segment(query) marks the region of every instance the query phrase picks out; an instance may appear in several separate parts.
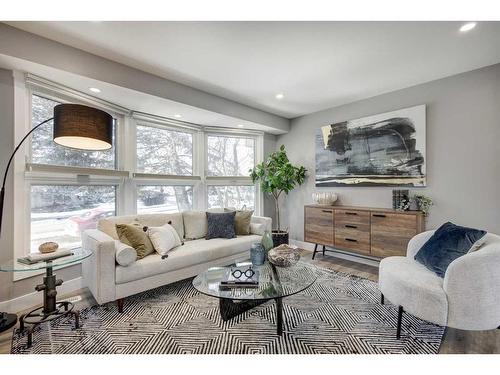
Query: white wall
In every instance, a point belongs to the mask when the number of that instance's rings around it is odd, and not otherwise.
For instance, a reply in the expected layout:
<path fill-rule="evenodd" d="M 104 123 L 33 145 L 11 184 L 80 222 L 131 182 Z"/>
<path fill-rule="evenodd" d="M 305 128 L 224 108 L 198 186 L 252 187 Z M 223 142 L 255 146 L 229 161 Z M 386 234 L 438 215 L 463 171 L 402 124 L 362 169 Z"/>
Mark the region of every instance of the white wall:
<path fill-rule="evenodd" d="M 364 187 L 316 188 L 314 183 L 315 165 L 314 137 L 317 128 L 336 122 L 348 120 L 422 104 L 427 104 L 427 187 L 413 190 L 432 197 L 435 203 L 427 224 L 427 228 L 434 228 L 449 220 L 459 224 L 480 228 L 500 234 L 500 64 L 492 66 L 367 99 L 293 119 L 290 133 L 278 137 L 277 147 L 284 143 L 292 162 L 302 164 L 309 170 L 309 177 L 305 185 L 290 193 L 283 207 L 282 220 L 290 229 L 290 238 L 303 240 L 303 205 L 312 202 L 311 194 L 316 191 L 334 191 L 340 194 L 340 204 L 380 207 L 392 207 L 392 187 Z"/>

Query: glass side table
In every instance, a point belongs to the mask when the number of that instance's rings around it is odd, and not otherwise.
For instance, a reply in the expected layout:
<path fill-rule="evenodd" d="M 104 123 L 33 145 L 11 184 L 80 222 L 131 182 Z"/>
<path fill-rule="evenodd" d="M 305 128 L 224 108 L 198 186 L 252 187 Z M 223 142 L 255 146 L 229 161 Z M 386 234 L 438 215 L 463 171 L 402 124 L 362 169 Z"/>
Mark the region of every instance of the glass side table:
<path fill-rule="evenodd" d="M 27 346 L 31 348 L 32 342 L 32 333 L 36 326 L 42 323 L 50 321 L 63 316 L 72 315 L 75 319 L 75 328 L 79 328 L 79 312 L 74 310 L 74 304 L 68 301 L 62 301 L 58 302 L 56 298 L 57 294 L 56 288 L 62 284 L 63 280 L 57 279 L 53 271 L 68 265 L 81 263 L 84 260 L 92 255 L 91 251 L 80 248 L 74 248 L 71 255 L 47 261 L 43 261 L 29 265 L 21 263 L 16 260 L 11 260 L 0 264 L 0 272 L 26 272 L 45 269 L 45 276 L 43 279 L 43 283 L 35 286 L 35 291 L 44 291 L 43 305 L 19 317 L 20 324 L 19 328 L 21 332 L 28 330 L 28 341 Z M 26 328 L 27 323 L 30 327 Z"/>

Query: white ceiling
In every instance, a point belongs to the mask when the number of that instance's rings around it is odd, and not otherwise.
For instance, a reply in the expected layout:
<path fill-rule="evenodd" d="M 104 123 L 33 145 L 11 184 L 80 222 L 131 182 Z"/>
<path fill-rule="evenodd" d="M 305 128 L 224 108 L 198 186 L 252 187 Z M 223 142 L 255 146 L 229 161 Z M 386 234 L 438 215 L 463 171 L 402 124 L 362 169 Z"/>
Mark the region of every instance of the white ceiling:
<path fill-rule="evenodd" d="M 290 118 L 478 68 L 500 62 L 500 22 L 480 22 L 474 30 L 464 34 L 458 32 L 461 22 L 8 22 L 13 26 L 142 70 L 281 116 Z M 281 92 L 286 96 L 283 100 L 277 100 L 274 95 Z"/>

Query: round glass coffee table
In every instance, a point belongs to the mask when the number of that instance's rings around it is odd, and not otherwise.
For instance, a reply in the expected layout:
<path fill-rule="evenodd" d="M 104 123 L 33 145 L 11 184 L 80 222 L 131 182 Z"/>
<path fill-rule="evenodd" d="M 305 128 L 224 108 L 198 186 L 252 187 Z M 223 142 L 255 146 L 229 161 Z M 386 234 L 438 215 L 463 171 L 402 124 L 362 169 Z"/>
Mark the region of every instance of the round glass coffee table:
<path fill-rule="evenodd" d="M 76 264 L 81 262 L 92 255 L 91 251 L 80 248 L 73 248 L 70 255 L 51 260 L 43 261 L 31 264 L 25 264 L 15 260 L 11 260 L 0 264 L 0 272 L 27 272 L 39 270 L 45 270 L 45 276 L 43 279 L 43 283 L 35 286 L 35 291 L 43 291 L 44 295 L 43 302 L 43 306 L 37 308 L 23 315 L 19 318 L 21 332 L 26 329 L 25 325 L 29 323 L 28 334 L 28 347 L 32 346 L 32 334 L 35 327 L 40 324 L 63 316 L 70 315 L 74 316 L 75 320 L 75 328 L 79 328 L 79 312 L 74 310 L 74 304 L 68 301 L 62 301 L 58 302 L 56 298 L 57 294 L 56 287 L 62 285 L 63 280 L 57 279 L 53 271 L 72 264 Z"/>
<path fill-rule="evenodd" d="M 284 268 L 275 266 L 268 262 L 260 266 L 254 266 L 248 261 L 225 267 L 217 267 L 211 268 L 194 278 L 192 283 L 194 288 L 206 295 L 219 299 L 219 308 L 222 319 L 226 321 L 267 301 L 274 300 L 276 304 L 277 335 L 282 335 L 283 327 L 283 316 L 282 299 L 303 291 L 311 286 L 317 280 L 317 272 L 315 266 L 301 262 L 293 266 Z M 221 288 L 220 284 L 235 267 L 239 269 L 251 268 L 255 271 L 259 271 L 259 285 L 255 288 L 245 287 Z"/>

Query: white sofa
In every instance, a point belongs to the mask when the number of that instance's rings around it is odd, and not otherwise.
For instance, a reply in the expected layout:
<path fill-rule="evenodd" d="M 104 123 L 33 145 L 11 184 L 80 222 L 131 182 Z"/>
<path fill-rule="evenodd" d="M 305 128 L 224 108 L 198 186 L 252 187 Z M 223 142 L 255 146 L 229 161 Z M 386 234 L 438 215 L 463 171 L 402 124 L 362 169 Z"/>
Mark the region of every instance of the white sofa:
<path fill-rule="evenodd" d="M 385 258 L 380 262 L 379 273 L 379 288 L 382 294 L 382 304 L 385 298 L 399 307 L 397 332 L 396 337 L 400 337 L 402 315 L 404 311 L 422 319 L 443 326 L 447 326 L 464 330 L 487 330 L 494 329 L 500 326 L 500 236 L 487 232 L 484 245 L 478 250 L 457 258 L 451 263 L 446 271 L 444 278 L 440 277 L 415 260 L 414 256 L 435 231 L 427 231 L 417 235 L 411 239 L 408 245 L 406 257 L 398 256 Z"/>
<path fill-rule="evenodd" d="M 170 221 L 182 240 L 184 236 L 184 222 L 182 213 L 160 214 L 117 216 L 100 220 L 96 229 L 88 230 L 82 234 L 82 246 L 93 253 L 89 260 L 83 263 L 83 276 L 88 287 L 96 300 L 100 304 L 112 301 L 118 301 L 119 310 L 123 311 L 123 298 L 167 284 L 194 276 L 204 271 L 210 267 L 228 265 L 238 261 L 249 259 L 252 242 L 260 242 L 265 230 L 271 231 L 272 219 L 265 217 L 251 216 L 251 234 L 230 239 L 204 239 L 186 240 L 184 245 L 171 250 L 168 254 L 168 258 L 162 259 L 160 255 L 155 253 L 138 260 L 127 266 L 122 266 L 116 263 L 116 254 L 128 246 L 118 240 L 115 225 L 138 222 L 145 226 L 162 226 Z"/>

